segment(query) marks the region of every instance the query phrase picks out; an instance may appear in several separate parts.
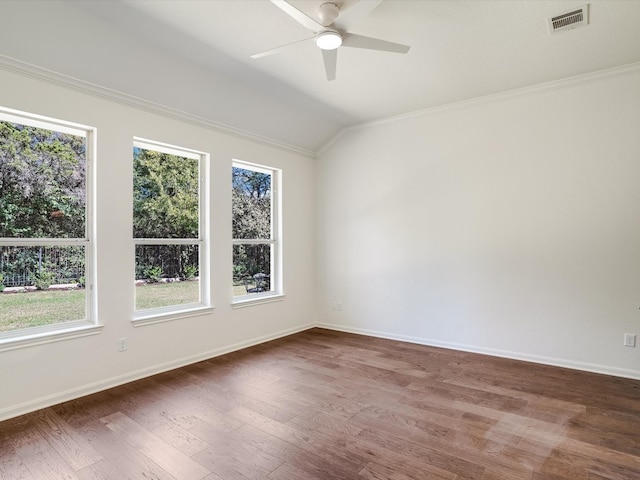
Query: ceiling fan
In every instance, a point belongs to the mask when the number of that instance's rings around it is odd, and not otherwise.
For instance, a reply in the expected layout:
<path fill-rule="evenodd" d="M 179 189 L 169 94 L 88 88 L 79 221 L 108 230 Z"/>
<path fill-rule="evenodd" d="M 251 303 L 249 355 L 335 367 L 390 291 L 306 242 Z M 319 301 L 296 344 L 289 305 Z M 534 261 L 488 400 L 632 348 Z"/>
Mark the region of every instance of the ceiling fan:
<path fill-rule="evenodd" d="M 336 78 L 337 50 L 339 46 L 376 50 L 397 53 L 407 53 L 410 47 L 408 46 L 379 39 L 355 34 L 347 32 L 354 21 L 368 14 L 382 2 L 382 0 L 361 0 L 343 13 L 340 12 L 340 8 L 337 4 L 330 2 L 321 4 L 318 13 L 319 21 L 314 20 L 285 0 L 271 0 L 271 2 L 307 29 L 314 33 L 313 37 L 308 38 L 252 55 L 251 58 L 259 58 L 279 53 L 286 48 L 296 44 L 314 39 L 317 46 L 321 49 L 327 80 L 331 81 Z"/>

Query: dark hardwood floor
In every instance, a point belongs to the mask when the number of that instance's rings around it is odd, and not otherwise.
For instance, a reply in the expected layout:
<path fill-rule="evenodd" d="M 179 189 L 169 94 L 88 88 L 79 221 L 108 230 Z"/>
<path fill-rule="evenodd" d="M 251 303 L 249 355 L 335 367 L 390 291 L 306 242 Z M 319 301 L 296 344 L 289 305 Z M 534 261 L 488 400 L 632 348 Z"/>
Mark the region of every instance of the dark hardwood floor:
<path fill-rule="evenodd" d="M 0 478 L 13 479 L 208 479 L 329 480 L 333 479 L 536 480 L 640 480 L 640 381 L 636 381 L 318 329 L 312 330 L 129 384 L 0 423 Z"/>

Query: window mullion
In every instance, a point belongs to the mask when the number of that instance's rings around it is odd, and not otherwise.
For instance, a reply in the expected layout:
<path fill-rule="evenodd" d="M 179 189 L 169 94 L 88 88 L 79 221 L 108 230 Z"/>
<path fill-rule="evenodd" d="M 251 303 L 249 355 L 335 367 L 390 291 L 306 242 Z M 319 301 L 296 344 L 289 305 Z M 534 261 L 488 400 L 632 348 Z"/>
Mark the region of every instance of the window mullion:
<path fill-rule="evenodd" d="M 66 245 L 85 245 L 89 243 L 89 239 L 77 238 L 8 238 L 4 237 L 0 239 L 0 245 L 15 246 L 34 246 L 57 245 L 65 246 Z"/>
<path fill-rule="evenodd" d="M 18 148 L 8 149 L 14 162 L 6 166 L 9 172 L 17 165 L 26 172 L 24 185 L 11 175 L 5 188 L 10 188 L 9 192 L 19 192 L 6 196 L 7 203 L 18 213 L 3 227 L 2 235 L 17 235 L 0 238 L 2 286 L 20 291 L 35 289 L 43 290 L 43 294 L 26 297 L 20 307 L 21 323 L 13 324 L 11 306 L 2 305 L 0 309 L 0 351 L 79 335 L 83 332 L 96 332 L 97 321 L 93 286 L 95 282 L 94 253 L 95 221 L 94 217 L 95 183 L 94 173 L 96 128 L 0 107 L 0 121 L 3 127 L 3 141 L 8 145 L 22 144 L 27 136 L 34 151 L 43 151 L 44 155 L 32 156 Z M 45 304 L 59 296 L 58 292 L 49 288 L 56 283 L 68 284 L 65 289 L 65 303 L 58 309 L 48 309 Z M 24 195 L 22 191 L 40 192 L 32 195 Z M 46 174 L 40 174 L 42 165 L 47 167 Z M 47 187 L 40 190 L 36 185 Z"/>
<path fill-rule="evenodd" d="M 151 238 L 135 238 L 134 241 L 135 244 L 144 245 L 185 245 L 200 244 L 204 241 L 202 239 L 194 238 L 169 238 L 165 239 Z"/>
<path fill-rule="evenodd" d="M 208 154 L 149 140 L 134 138 L 133 146 L 134 162 L 134 211 L 140 217 L 134 217 L 134 230 L 139 237 L 132 239 L 135 251 L 135 290 L 134 325 L 144 325 L 189 315 L 210 306 L 208 262 L 202 261 L 206 258 L 208 202 Z M 182 192 L 185 203 L 177 207 L 178 221 L 170 220 L 165 203 L 157 200 Z M 190 226 L 197 213 L 197 231 Z M 155 212 L 156 217 L 148 217 L 145 211 Z M 196 237 L 183 237 L 195 233 Z M 149 209 L 135 208 L 144 205 Z M 169 236 L 157 238 L 157 234 Z"/>
<path fill-rule="evenodd" d="M 245 305 L 282 295 L 281 262 L 280 246 L 281 242 L 278 213 L 280 197 L 278 189 L 280 171 L 272 168 L 242 161 L 234 160 L 232 166 L 232 182 L 233 196 L 232 201 L 233 229 L 236 237 L 232 237 L 233 255 L 233 278 L 234 305 Z M 256 233 L 263 238 L 256 238 Z"/>
<path fill-rule="evenodd" d="M 249 244 L 253 245 L 266 244 L 270 244 L 272 245 L 276 243 L 276 239 L 233 239 L 232 241 L 234 245 Z"/>

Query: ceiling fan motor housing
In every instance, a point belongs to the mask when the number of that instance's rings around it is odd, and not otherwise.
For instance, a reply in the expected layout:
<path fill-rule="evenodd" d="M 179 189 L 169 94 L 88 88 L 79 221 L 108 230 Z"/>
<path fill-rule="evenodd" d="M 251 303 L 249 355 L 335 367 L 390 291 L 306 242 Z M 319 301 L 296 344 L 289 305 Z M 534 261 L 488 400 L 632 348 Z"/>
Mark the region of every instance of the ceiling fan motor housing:
<path fill-rule="evenodd" d="M 319 6 L 319 15 L 322 25 L 327 26 L 331 25 L 338 17 L 340 12 L 339 8 L 336 4 L 332 3 L 325 3 Z"/>

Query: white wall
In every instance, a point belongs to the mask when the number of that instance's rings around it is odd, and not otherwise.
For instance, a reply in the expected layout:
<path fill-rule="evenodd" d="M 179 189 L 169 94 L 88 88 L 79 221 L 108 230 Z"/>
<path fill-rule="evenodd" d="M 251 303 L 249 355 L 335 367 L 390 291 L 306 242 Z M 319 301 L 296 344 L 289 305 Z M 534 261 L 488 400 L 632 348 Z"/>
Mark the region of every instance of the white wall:
<path fill-rule="evenodd" d="M 314 323 L 313 305 L 314 259 L 308 252 L 314 248 L 314 209 L 313 160 L 296 153 L 179 120 L 20 74 L 0 70 L 0 105 L 7 107 L 97 127 L 97 184 L 98 314 L 104 329 L 97 335 L 0 352 L 0 419 L 9 417 L 193 361 L 307 328 Z M 131 323 L 133 304 L 132 186 L 132 140 L 134 135 L 211 153 L 211 256 L 213 313 L 185 319 L 134 328 Z M 286 296 L 283 301 L 237 309 L 231 309 L 231 161 L 235 158 L 283 169 L 284 282 Z M 128 337 L 128 352 L 117 353 L 117 338 Z"/>
<path fill-rule="evenodd" d="M 640 66 L 620 70 L 460 104 L 348 130 L 321 154 L 316 169 L 317 176 L 319 295 L 319 323 L 332 328 L 640 378 L 640 348 L 623 347 L 623 333 L 640 333 Z M 342 310 L 332 309 L 332 302 L 342 302 Z"/>

